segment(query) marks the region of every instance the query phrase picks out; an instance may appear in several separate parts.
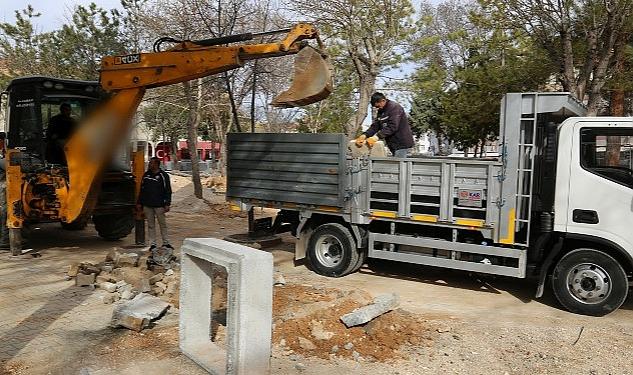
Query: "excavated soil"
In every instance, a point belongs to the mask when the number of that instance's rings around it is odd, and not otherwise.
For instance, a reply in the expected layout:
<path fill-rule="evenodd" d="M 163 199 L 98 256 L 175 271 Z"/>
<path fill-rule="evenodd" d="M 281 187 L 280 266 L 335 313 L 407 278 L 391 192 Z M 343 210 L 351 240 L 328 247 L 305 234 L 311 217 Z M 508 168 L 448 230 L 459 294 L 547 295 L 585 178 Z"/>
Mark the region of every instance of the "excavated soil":
<path fill-rule="evenodd" d="M 369 295 L 362 292 L 345 292 L 328 288 L 316 288 L 299 285 L 287 285 L 275 288 L 273 310 L 275 325 L 273 332 L 273 340 L 286 354 L 290 351 L 298 354 L 326 359 L 336 356 L 356 359 L 361 356 L 364 360 L 384 362 L 406 357 L 406 351 L 402 350 L 408 345 L 429 345 L 432 341 L 431 329 L 426 327 L 420 317 L 400 309 L 389 312 L 376 318 L 365 325 L 348 328 L 340 321 L 340 317 L 371 302 Z"/>

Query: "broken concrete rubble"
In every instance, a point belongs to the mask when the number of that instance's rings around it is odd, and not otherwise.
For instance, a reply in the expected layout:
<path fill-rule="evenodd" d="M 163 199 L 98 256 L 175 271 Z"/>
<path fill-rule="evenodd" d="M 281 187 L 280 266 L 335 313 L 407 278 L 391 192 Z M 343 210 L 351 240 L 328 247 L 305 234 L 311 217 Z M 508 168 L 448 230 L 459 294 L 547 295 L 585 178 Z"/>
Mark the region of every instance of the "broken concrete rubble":
<path fill-rule="evenodd" d="M 117 285 L 113 283 L 109 282 L 103 282 L 98 284 L 99 288 L 104 290 L 108 292 L 109 293 L 113 293 L 117 291 Z"/>
<path fill-rule="evenodd" d="M 110 293 L 100 296 L 101 301 L 105 304 L 111 304 L 117 301 L 121 298 L 119 293 L 115 293 Z"/>
<path fill-rule="evenodd" d="M 67 275 L 71 277 L 76 277 L 79 271 L 79 264 L 77 263 L 73 263 L 69 265 L 69 270 L 67 271 Z"/>
<path fill-rule="evenodd" d="M 389 294 L 376 297 L 373 304 L 362 307 L 340 317 L 341 320 L 348 328 L 366 323 L 379 316 L 387 312 L 392 310 L 398 306 L 399 302 L 398 296 L 395 294 Z"/>
<path fill-rule="evenodd" d="M 168 308 L 169 304 L 158 298 L 142 292 L 131 300 L 122 303 L 116 306 L 113 312 L 110 326 L 115 327 L 122 326 L 136 331 L 140 331 L 148 326 L 150 321 L 160 317 Z"/>
<path fill-rule="evenodd" d="M 274 275 L 274 280 L 273 285 L 276 286 L 282 286 L 286 284 L 286 281 L 283 275 L 283 274 L 279 273 L 279 272 Z"/>
<path fill-rule="evenodd" d="M 94 284 L 96 278 L 96 274 L 92 273 L 88 275 L 80 273 L 76 275 L 75 281 L 75 285 L 78 286 L 88 286 Z"/>
<path fill-rule="evenodd" d="M 163 280 L 164 275 L 161 273 L 159 273 L 149 278 L 150 285 L 151 284 L 155 284 L 160 281 Z"/>
<path fill-rule="evenodd" d="M 129 300 L 133 299 L 136 295 L 136 294 L 133 290 L 129 289 L 125 289 L 121 294 L 121 299 L 125 300 Z"/>
<path fill-rule="evenodd" d="M 89 262 L 83 262 L 79 264 L 79 268 L 78 270 L 80 274 L 84 274 L 88 275 L 94 273 L 94 274 L 98 274 L 101 272 L 100 268 Z"/>
<path fill-rule="evenodd" d="M 326 330 L 325 329 L 322 322 L 313 320 L 310 322 L 311 330 L 311 334 L 315 339 L 320 340 L 327 340 L 331 339 L 334 335 L 334 333 Z"/>
<path fill-rule="evenodd" d="M 135 253 L 128 253 L 124 254 L 119 254 L 115 262 L 115 265 L 119 267 L 135 267 L 138 265 L 139 259 L 139 255 Z"/>

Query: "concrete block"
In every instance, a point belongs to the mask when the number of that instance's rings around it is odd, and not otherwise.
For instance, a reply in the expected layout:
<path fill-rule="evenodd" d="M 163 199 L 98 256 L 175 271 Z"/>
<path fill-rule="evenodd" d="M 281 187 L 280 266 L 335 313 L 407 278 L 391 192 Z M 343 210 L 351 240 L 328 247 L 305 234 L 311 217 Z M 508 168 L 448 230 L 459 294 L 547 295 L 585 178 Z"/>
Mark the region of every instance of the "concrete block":
<path fill-rule="evenodd" d="M 121 253 L 119 249 L 115 247 L 116 248 L 111 249 L 106 256 L 105 261 L 108 262 L 116 262 L 118 258 Z"/>
<path fill-rule="evenodd" d="M 162 273 L 159 273 L 149 278 L 149 281 L 151 285 L 155 284 L 160 281 L 163 280 L 164 276 Z"/>
<path fill-rule="evenodd" d="M 129 289 L 126 289 L 122 291 L 121 295 L 121 299 L 125 300 L 129 300 L 133 299 L 136 295 L 136 294 L 133 290 Z"/>
<path fill-rule="evenodd" d="M 116 280 L 108 273 L 103 273 L 102 271 L 102 273 L 96 276 L 96 280 L 95 282 L 96 284 L 100 284 L 106 282 L 110 282 L 114 280 Z"/>
<path fill-rule="evenodd" d="M 135 288 L 137 288 L 139 292 L 143 293 L 151 291 L 151 285 L 149 281 L 149 279 L 142 279 L 138 285 L 136 286 L 135 284 Z"/>
<path fill-rule="evenodd" d="M 348 328 L 366 323 L 379 316 L 387 312 L 392 310 L 398 306 L 399 302 L 398 296 L 395 294 L 389 294 L 376 297 L 373 304 L 362 307 L 340 317 L 341 320 Z"/>
<path fill-rule="evenodd" d="M 183 353 L 209 372 L 217 374 L 244 375 L 270 374 L 270 364 L 272 323 L 272 296 L 273 256 L 268 253 L 218 239 L 207 238 L 203 239 L 186 239 L 182 246 L 180 302 L 180 347 Z M 212 264 L 224 267 L 227 271 L 227 328 L 226 351 L 210 341 L 211 309 L 209 302 L 211 298 L 213 277 Z"/>
<path fill-rule="evenodd" d="M 98 275 L 101 271 L 101 269 L 93 264 L 89 262 L 82 262 L 79 266 L 79 273 L 80 273 L 88 275 L 93 273 Z"/>
<path fill-rule="evenodd" d="M 112 264 L 104 264 L 100 266 L 101 271 L 104 272 L 108 272 L 108 273 L 113 271 L 114 267 Z"/>
<path fill-rule="evenodd" d="M 69 265 L 69 268 L 67 272 L 67 275 L 71 277 L 76 277 L 79 272 L 79 264 L 77 263 L 73 263 Z"/>
<path fill-rule="evenodd" d="M 96 278 L 96 274 L 93 273 L 88 275 L 80 273 L 77 275 L 75 279 L 76 283 L 76 286 L 88 286 L 94 284 Z"/>
<path fill-rule="evenodd" d="M 98 283 L 99 288 L 104 290 L 108 292 L 109 293 L 113 293 L 117 291 L 117 285 L 113 283 L 109 282 L 103 282 L 99 284 Z"/>
<path fill-rule="evenodd" d="M 141 293 L 129 301 L 122 303 L 115 308 L 112 315 L 112 319 L 110 325 L 114 327 L 122 326 L 137 331 L 139 331 L 148 326 L 150 321 L 157 318 L 163 314 L 169 306 L 169 304 L 156 297 L 143 293 Z"/>
<path fill-rule="evenodd" d="M 111 304 L 119 300 L 121 298 L 120 297 L 119 293 L 109 293 L 101 296 L 100 297 L 101 301 L 105 304 Z"/>
<path fill-rule="evenodd" d="M 125 254 L 119 254 L 119 255 L 115 262 L 116 266 L 121 267 L 135 267 L 138 265 L 139 259 L 139 255 L 135 253 L 127 253 Z"/>

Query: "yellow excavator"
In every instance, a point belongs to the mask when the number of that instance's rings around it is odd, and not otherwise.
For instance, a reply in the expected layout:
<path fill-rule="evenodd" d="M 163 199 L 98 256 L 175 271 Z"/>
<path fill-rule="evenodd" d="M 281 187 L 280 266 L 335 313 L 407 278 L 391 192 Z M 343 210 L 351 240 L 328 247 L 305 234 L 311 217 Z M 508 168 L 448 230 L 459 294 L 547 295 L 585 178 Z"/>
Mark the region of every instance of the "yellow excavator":
<path fill-rule="evenodd" d="M 322 52 L 323 48 L 316 28 L 309 24 L 296 24 L 292 28 L 261 33 L 251 33 L 194 41 L 181 41 L 163 37 L 155 43 L 153 52 L 103 57 L 98 82 L 69 80 L 38 76 L 18 78 L 11 81 L 3 96 L 7 106 L 6 156 L 0 162 L 0 223 L 4 224 L 0 233 L 0 244 L 9 247 L 13 256 L 21 253 L 22 227 L 41 222 L 60 222 L 65 229 L 81 229 L 92 219 L 99 236 L 113 240 L 127 236 L 142 217 L 134 208 L 144 168 L 144 156 L 142 152 L 133 153 L 131 171 L 112 164 L 116 151 L 128 135 L 134 114 L 147 89 L 174 84 L 238 68 L 249 60 L 295 54 L 295 75 L 290 88 L 275 98 L 272 104 L 279 107 L 291 107 L 307 105 L 325 99 L 333 91 L 330 65 Z M 63 158 L 52 160 L 47 152 L 52 141 L 48 135 L 47 128 L 61 104 L 70 107 L 71 113 L 82 118 L 63 144 Z M 285 33 L 281 40 L 270 43 L 242 43 L 262 36 Z M 317 49 L 308 44 L 309 39 L 316 40 Z M 172 47 L 163 51 L 160 46 L 167 43 Z"/>

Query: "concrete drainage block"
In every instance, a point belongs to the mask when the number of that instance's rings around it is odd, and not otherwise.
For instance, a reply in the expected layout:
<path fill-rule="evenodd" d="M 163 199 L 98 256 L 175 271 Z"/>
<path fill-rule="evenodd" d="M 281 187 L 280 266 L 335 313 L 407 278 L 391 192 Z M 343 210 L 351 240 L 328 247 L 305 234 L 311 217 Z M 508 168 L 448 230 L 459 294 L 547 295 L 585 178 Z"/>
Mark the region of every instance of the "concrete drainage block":
<path fill-rule="evenodd" d="M 273 259 L 271 254 L 233 243 L 213 238 L 185 239 L 182 248 L 180 302 L 180 350 L 207 371 L 213 374 L 242 375 L 270 374 L 270 364 L 272 323 L 272 293 Z M 211 322 L 212 264 L 224 267 L 227 273 L 226 351 L 211 341 Z"/>

